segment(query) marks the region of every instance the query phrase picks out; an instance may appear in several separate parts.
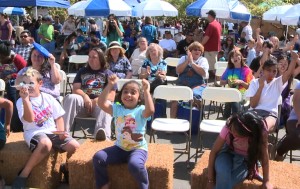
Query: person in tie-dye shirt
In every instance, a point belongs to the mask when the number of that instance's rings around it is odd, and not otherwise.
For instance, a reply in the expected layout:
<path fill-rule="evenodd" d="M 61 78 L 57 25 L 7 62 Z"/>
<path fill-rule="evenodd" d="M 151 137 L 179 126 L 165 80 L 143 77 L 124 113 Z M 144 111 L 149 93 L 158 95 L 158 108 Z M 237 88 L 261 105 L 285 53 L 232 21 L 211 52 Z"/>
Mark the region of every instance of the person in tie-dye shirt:
<path fill-rule="evenodd" d="M 246 64 L 244 60 L 240 51 L 234 49 L 229 53 L 228 60 L 228 64 L 227 68 L 221 78 L 221 85 L 226 85 L 227 83 L 229 87 L 233 88 L 237 88 L 242 94 L 243 95 L 248 88 L 251 80 L 253 79 L 252 71 L 251 70 Z M 228 103 L 225 103 L 224 118 L 228 118 L 233 113 L 237 113 L 240 108 L 240 103 L 232 102 Z"/>

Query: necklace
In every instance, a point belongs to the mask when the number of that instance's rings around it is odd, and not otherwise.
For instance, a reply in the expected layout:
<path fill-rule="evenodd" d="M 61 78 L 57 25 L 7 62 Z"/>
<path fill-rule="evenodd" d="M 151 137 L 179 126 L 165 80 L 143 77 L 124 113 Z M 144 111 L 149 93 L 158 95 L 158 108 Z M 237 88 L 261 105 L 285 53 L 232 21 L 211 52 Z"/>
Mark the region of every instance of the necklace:
<path fill-rule="evenodd" d="M 44 99 L 42 93 L 41 94 L 42 100 L 40 105 L 34 105 L 31 101 L 32 106 L 37 108 L 41 109 L 44 103 Z"/>

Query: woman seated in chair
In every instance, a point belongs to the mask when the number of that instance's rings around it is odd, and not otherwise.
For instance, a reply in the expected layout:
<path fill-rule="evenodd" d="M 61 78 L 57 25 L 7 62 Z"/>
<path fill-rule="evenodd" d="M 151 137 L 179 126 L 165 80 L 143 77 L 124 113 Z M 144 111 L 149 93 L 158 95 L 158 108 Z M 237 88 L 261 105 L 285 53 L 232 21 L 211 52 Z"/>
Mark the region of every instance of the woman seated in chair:
<path fill-rule="evenodd" d="M 63 45 L 63 49 L 61 54 L 60 57 L 59 63 L 62 68 L 63 68 L 65 60 L 69 58 L 68 57 L 72 55 L 76 55 L 75 48 L 74 50 L 75 41 L 77 37 L 77 36 L 76 32 L 74 32 L 72 33 L 65 38 Z"/>
<path fill-rule="evenodd" d="M 286 124 L 286 135 L 281 142 L 279 142 L 276 155 L 275 160 L 279 161 L 283 161 L 284 160 L 284 156 L 289 150 L 293 150 L 300 149 L 300 83 L 298 83 L 295 89 L 293 97 L 293 108 L 294 108 L 291 112 Z"/>
<path fill-rule="evenodd" d="M 70 94 L 65 97 L 63 106 L 65 111 L 64 118 L 65 131 L 70 131 L 72 125 L 76 116 L 85 117 L 92 117 L 96 118 L 96 123 L 95 128 L 94 135 L 97 140 L 104 140 L 111 136 L 111 116 L 103 111 L 96 105 L 97 103 L 98 96 L 102 91 L 106 85 L 108 81 L 108 77 L 113 74 L 108 68 L 108 65 L 105 59 L 104 54 L 100 48 L 93 48 L 89 53 L 89 57 L 87 66 L 80 69 L 75 78 L 73 84 L 73 94 Z M 110 101 L 114 101 L 115 95 L 115 88 L 110 92 L 109 99 Z"/>
<path fill-rule="evenodd" d="M 109 68 L 112 72 L 116 74 L 118 78 L 123 79 L 131 79 L 132 77 L 132 70 L 131 65 L 129 61 L 125 55 L 125 49 L 121 47 L 120 43 L 116 41 L 112 41 L 109 45 L 109 46 L 106 52 L 107 58 L 107 63 L 109 64 Z"/>
<path fill-rule="evenodd" d="M 55 64 L 55 57 L 51 54 L 49 58 L 45 57 L 38 49 L 34 48 L 33 48 L 30 53 L 29 60 L 28 58 L 27 66 L 18 72 L 18 75 L 22 75 L 28 68 L 29 67 L 31 67 L 38 71 L 39 71 L 43 78 L 43 84 L 41 88 L 40 89 L 41 91 L 51 95 L 56 99 L 58 99 L 60 95 L 60 85 L 59 85 L 62 79 L 59 73 L 59 70 Z"/>
<path fill-rule="evenodd" d="M 265 120 L 269 134 L 275 131 L 276 127 L 275 127 L 278 115 L 278 107 L 281 94 L 284 88 L 294 69 L 299 57 L 296 53 L 292 52 L 292 59 L 289 67 L 287 71 L 280 76 L 276 78 L 277 72 L 277 63 L 273 59 L 269 59 L 263 62 L 262 69 L 262 75 L 258 78 L 252 81 L 246 93 L 246 97 L 250 98 L 250 109 L 251 109 L 259 113 Z"/>
<path fill-rule="evenodd" d="M 202 56 L 204 51 L 204 48 L 202 44 L 198 42 L 193 42 L 193 43 L 189 45 L 187 51 L 187 55 L 180 58 L 178 64 L 176 68 L 176 72 L 177 72 L 179 76 L 176 84 L 182 86 L 187 86 L 193 89 L 194 95 L 197 100 L 201 100 L 201 94 L 206 85 L 205 83 L 205 79 L 208 78 L 208 72 L 209 66 L 208 62 L 206 58 Z M 177 113 L 178 103 L 175 101 L 171 103 L 171 111 L 170 115 L 173 119 L 177 117 Z"/>
<path fill-rule="evenodd" d="M 228 58 L 228 64 L 227 68 L 221 78 L 221 83 L 219 84 L 224 85 L 228 84 L 229 87 L 238 89 L 242 94 L 243 95 L 248 88 L 250 83 L 253 78 L 252 74 L 252 70 L 246 65 L 241 53 L 239 50 L 233 50 L 229 53 Z M 225 119 L 229 118 L 233 113 L 237 113 L 240 109 L 240 103 L 234 102 L 228 102 L 230 103 L 225 103 L 224 116 Z"/>

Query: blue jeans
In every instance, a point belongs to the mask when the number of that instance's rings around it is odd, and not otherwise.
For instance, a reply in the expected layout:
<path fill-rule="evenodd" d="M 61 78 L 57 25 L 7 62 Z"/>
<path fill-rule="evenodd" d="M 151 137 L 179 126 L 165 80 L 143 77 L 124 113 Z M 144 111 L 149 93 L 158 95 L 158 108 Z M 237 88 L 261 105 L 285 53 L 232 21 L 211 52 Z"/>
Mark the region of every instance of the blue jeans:
<path fill-rule="evenodd" d="M 248 173 L 248 170 L 247 163 L 244 156 L 240 155 L 229 149 L 228 145 L 225 144 L 223 148 L 218 154 L 215 161 L 216 181 L 215 189 L 232 189 L 237 184 L 244 181 L 247 177 Z"/>
<path fill-rule="evenodd" d="M 228 102 L 230 103 L 225 103 L 224 113 L 224 117 L 225 119 L 229 118 L 232 114 L 237 113 L 240 111 L 241 107 L 241 106 L 239 102 Z"/>
<path fill-rule="evenodd" d="M 100 188 L 109 182 L 108 174 L 107 169 L 107 165 L 112 164 L 124 163 L 128 163 L 128 167 L 130 174 L 134 177 L 137 182 L 140 189 L 148 189 L 149 185 L 148 174 L 145 165 L 148 155 L 147 151 L 141 149 L 137 149 L 132 151 L 126 151 L 114 145 L 105 149 L 99 151 L 94 155 L 93 160 L 94 169 L 96 182 L 96 188 Z"/>

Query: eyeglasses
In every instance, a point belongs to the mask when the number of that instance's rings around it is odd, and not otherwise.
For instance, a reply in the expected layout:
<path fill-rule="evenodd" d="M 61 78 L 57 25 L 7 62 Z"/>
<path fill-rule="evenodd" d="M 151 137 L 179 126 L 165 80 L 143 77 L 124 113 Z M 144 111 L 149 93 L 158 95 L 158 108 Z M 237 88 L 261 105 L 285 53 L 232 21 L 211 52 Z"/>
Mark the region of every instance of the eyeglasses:
<path fill-rule="evenodd" d="M 20 38 L 27 38 L 29 36 L 20 36 Z"/>

